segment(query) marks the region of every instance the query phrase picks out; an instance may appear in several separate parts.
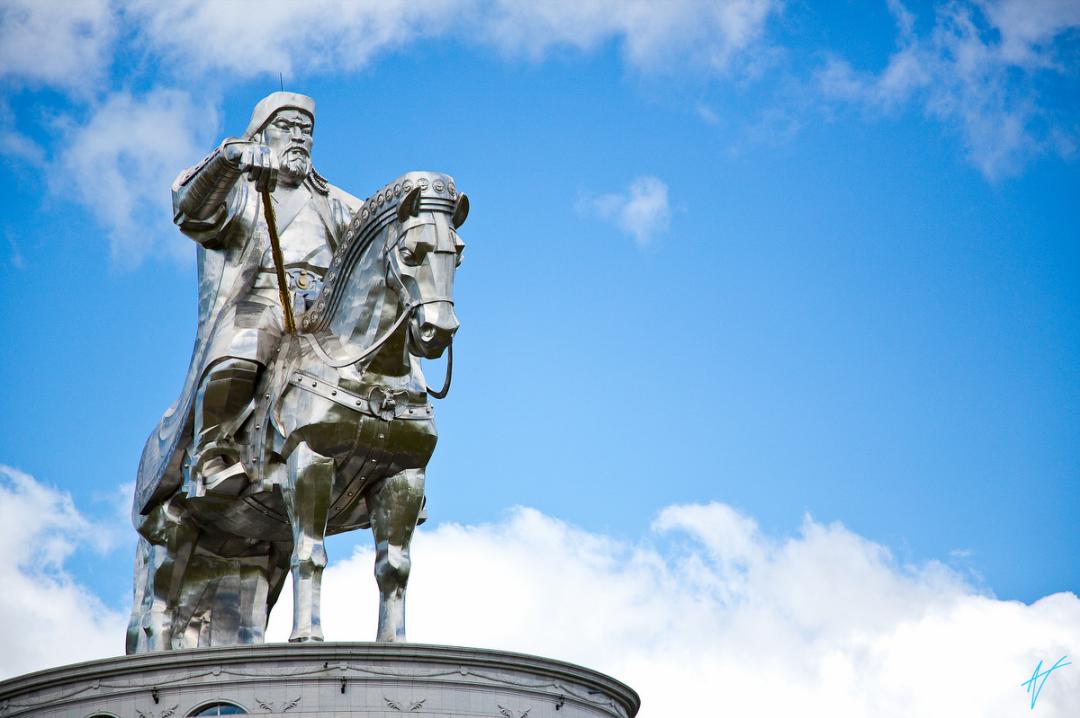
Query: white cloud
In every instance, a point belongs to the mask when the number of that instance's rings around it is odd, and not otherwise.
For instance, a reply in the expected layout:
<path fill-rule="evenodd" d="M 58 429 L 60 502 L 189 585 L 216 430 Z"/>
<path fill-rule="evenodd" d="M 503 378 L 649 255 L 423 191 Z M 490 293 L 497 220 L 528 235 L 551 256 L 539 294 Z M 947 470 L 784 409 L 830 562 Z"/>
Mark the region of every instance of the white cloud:
<path fill-rule="evenodd" d="M 57 87 L 88 104 L 87 121 L 60 123 L 62 148 L 53 163 L 51 183 L 89 209 L 106 232 L 115 266 L 135 268 L 149 255 L 163 251 L 186 260 L 191 253 L 169 222 L 169 187 L 176 174 L 210 148 L 218 119 L 213 100 L 159 87 L 142 96 L 119 90 L 93 101 L 111 60 L 112 27 L 124 26 L 149 58 L 162 64 L 162 76 L 222 89 L 235 81 L 261 75 L 339 72 L 362 68 L 377 55 L 440 37 L 494 47 L 507 56 L 539 59 L 556 48 L 592 49 L 606 42 L 618 42 L 629 65 L 641 71 L 681 70 L 689 64 L 720 73 L 738 66 L 751 69 L 768 19 L 779 11 L 779 0 L 679 0 L 665 3 L 637 0 L 537 3 L 520 0 L 438 0 L 422 3 L 393 0 L 375 3 L 342 3 L 337 0 L 270 0 L 254 11 L 246 4 L 192 0 L 171 3 L 125 0 L 113 6 L 103 0 L 73 9 L 68 3 L 41 0 L 0 10 L 0 38 L 13 40 L 2 45 L 0 76 Z M 613 211 L 619 224 L 642 245 L 667 224 L 666 188 L 658 181 L 643 177 Z M 47 163 L 43 150 L 17 131 L 8 117 L 0 152 L 35 164 Z M 56 43 L 62 47 L 55 52 L 40 53 Z"/>
<path fill-rule="evenodd" d="M 1048 46 L 1061 33 L 1080 26 L 1080 3 L 1075 0 L 984 0 L 981 4 L 984 12 L 1001 34 L 1000 53 L 1005 61 L 1026 68 L 1053 66 L 1058 62 L 1048 50 Z"/>
<path fill-rule="evenodd" d="M 453 0 L 419 3 L 396 0 L 374 3 L 343 3 L 336 0 L 313 0 L 304 3 L 276 0 L 260 3 L 257 9 L 248 4 L 191 0 L 164 4 L 150 0 L 131 0 L 126 8 L 139 27 L 145 42 L 168 62 L 188 73 L 225 73 L 242 78 L 263 74 L 351 70 L 366 64 L 376 52 L 412 42 L 423 37 L 441 33 L 463 3 Z"/>
<path fill-rule="evenodd" d="M 968 158 L 988 180 L 1015 173 L 1034 156 L 1052 150 L 1065 155 L 1073 151 L 1075 141 L 1034 90 L 1036 77 L 1072 72 L 1058 56 L 1057 39 L 1080 27 L 1080 3 L 1076 0 L 997 0 L 946 2 L 936 8 L 932 30 L 923 37 L 916 33 L 914 15 L 897 0 L 889 1 L 898 29 L 898 47 L 880 74 L 858 71 L 842 58 L 831 57 L 817 73 L 817 81 L 826 98 L 860 103 L 877 111 L 891 111 L 917 101 L 928 115 L 956 129 L 963 139 Z"/>
<path fill-rule="evenodd" d="M 637 688 L 643 699 L 641 718 L 672 715 L 804 716 L 906 718 L 913 716 L 1004 718 L 1026 713 L 1030 698 L 1022 686 L 1041 659 L 1047 667 L 1063 655 L 1080 656 L 1080 600 L 1071 593 L 1054 594 L 1029 605 L 982 594 L 942 564 L 898 565 L 886 549 L 835 524 L 825 525 L 806 518 L 797 536 L 778 540 L 763 534 L 751 517 L 723 504 L 669 506 L 660 512 L 647 537 L 626 542 L 579 529 L 529 508 L 514 509 L 502 522 L 469 526 L 452 524 L 421 528 L 414 541 L 408 635 L 416 641 L 520 651 L 576 662 L 611 674 Z M 74 507 L 69 496 L 11 468 L 0 467 L 0 640 L 0 676 L 120 653 L 127 619 L 77 583 L 64 568 L 79 547 L 100 548 L 100 530 Z M 323 626 L 329 640 L 369 640 L 374 634 L 377 609 L 372 550 L 364 546 L 343 560 L 332 559 L 324 580 Z M 1035 707 L 1043 718 L 1074 716 L 1080 708 L 1080 671 L 1069 665 L 1050 676 Z M 271 619 L 270 639 L 283 640 L 289 635 L 289 587 Z"/>
<path fill-rule="evenodd" d="M 108 70 L 117 29 L 127 24 L 140 46 L 187 76 L 224 72 L 241 79 L 264 74 L 352 70 L 363 66 L 379 53 L 438 37 L 455 37 L 471 43 L 494 46 L 508 55 L 538 59 L 556 47 L 590 50 L 610 40 L 620 43 L 628 63 L 639 70 L 680 69 L 689 63 L 725 71 L 740 54 L 755 50 L 770 17 L 780 12 L 781 0 L 673 0 L 661 3 L 644 0 L 554 0 L 543 4 L 521 0 L 431 0 L 421 3 L 398 0 L 362 3 L 316 0 L 300 4 L 287 0 L 266 0 L 255 11 L 249 4 L 195 0 L 161 3 L 150 0 L 91 0 L 74 4 L 57 0 L 10 0 L 0 12 L 0 78 L 60 88 L 75 95 L 91 96 Z"/>
<path fill-rule="evenodd" d="M 477 19 L 483 36 L 507 53 L 539 57 L 553 47 L 566 46 L 587 50 L 613 39 L 621 42 L 625 58 L 631 66 L 641 70 L 671 70 L 684 67 L 686 62 L 716 70 L 727 70 L 739 54 L 753 48 L 760 39 L 768 18 L 779 11 L 780 3 L 773 0 L 676 0 L 661 3 L 648 0 L 562 0 L 540 3 L 523 0 L 501 0 L 481 9 Z"/>
<path fill-rule="evenodd" d="M 0 155 L 6 155 L 23 161 L 32 165 L 41 166 L 44 162 L 45 154 L 41 147 L 35 143 L 29 138 L 17 132 L 13 126 L 4 123 L 0 117 Z"/>
<path fill-rule="evenodd" d="M 77 3 L 36 0 L 6 0 L 0 11 L 0 78 L 32 85 L 46 85 L 66 90 L 75 95 L 90 94 L 107 69 L 112 40 L 115 34 L 115 20 L 108 0 L 83 0 Z"/>
<path fill-rule="evenodd" d="M 554 48 L 567 47 L 588 51 L 608 41 L 620 42 L 629 65 L 641 70 L 676 69 L 688 62 L 718 70 L 728 69 L 740 54 L 754 49 L 770 16 L 779 11 L 779 0 L 676 0 L 660 3 L 649 0 L 561 0 L 539 3 L 522 0 L 437 0 L 421 3 L 396 0 L 374 3 L 342 3 L 335 0 L 314 0 L 301 4 L 285 0 L 262 2 L 257 13 L 241 3 L 209 3 L 193 0 L 172 3 L 132 0 L 126 9 L 139 24 L 148 45 L 186 71 L 223 71 L 243 77 L 265 74 L 357 69 L 378 53 L 436 37 L 451 36 L 473 43 L 494 46 L 507 55 L 538 59 Z"/>
<path fill-rule="evenodd" d="M 218 113 L 209 101 L 198 102 L 184 91 L 158 89 L 140 97 L 122 91 L 110 95 L 92 111 L 87 122 L 66 127 L 63 148 L 56 162 L 52 188 L 60 193 L 73 192 L 76 199 L 90 210 L 106 232 L 114 262 L 121 267 L 136 267 L 147 255 L 163 252 L 190 259 L 192 253 L 172 224 L 170 185 L 181 170 L 197 161 L 212 147 L 212 136 L 218 125 Z"/>
<path fill-rule="evenodd" d="M 16 240 L 14 235 L 11 231 L 6 229 L 4 234 L 9 246 L 9 262 L 10 266 L 17 270 L 24 270 L 26 267 L 26 261 Z"/>
<path fill-rule="evenodd" d="M 409 601 L 409 637 L 416 641 L 515 650 L 569 660 L 607 672 L 638 689 L 644 702 L 640 716 L 705 715 L 908 718 L 912 716 L 1009 718 L 1028 712 L 1029 697 L 1021 686 L 1041 658 L 1049 665 L 1065 654 L 1080 655 L 1080 602 L 1074 594 L 1055 594 L 1030 605 L 981 595 L 960 576 L 938 563 L 898 566 L 886 549 L 835 524 L 824 525 L 807 518 L 798 536 L 781 541 L 764 536 L 751 518 L 723 504 L 666 507 L 655 521 L 652 534 L 639 542 L 623 542 L 582 530 L 529 509 L 517 509 L 499 523 L 470 526 L 451 524 L 421 529 L 415 539 Z M 364 547 L 345 560 L 332 560 L 325 576 L 323 626 L 329 640 L 370 640 L 375 631 L 376 603 L 372 550 Z M 1080 711 L 1080 671 L 1068 666 L 1051 675 L 1036 705 L 1039 717 L 1064 718 Z M 270 638 L 287 638 L 290 611 L 287 587 L 271 621 Z"/>
<path fill-rule="evenodd" d="M 717 111 L 707 104 L 703 102 L 699 102 L 695 107 L 696 113 L 701 120 L 705 123 L 712 126 L 719 126 L 721 123 L 721 118 Z"/>
<path fill-rule="evenodd" d="M 102 551 L 111 547 L 117 534 L 109 527 L 92 523 L 76 509 L 69 495 L 38 482 L 25 473 L 0 464 L 0 646 L 0 676 L 8 676 L 62 664 L 122 653 L 127 620 L 74 580 L 64 567 L 79 547 Z"/>
<path fill-rule="evenodd" d="M 34 166 L 43 167 L 45 160 L 45 151 L 31 139 L 20 133 L 17 128 L 16 117 L 14 112 L 5 98 L 0 97 L 0 154 L 17 159 Z"/>
<path fill-rule="evenodd" d="M 664 182 L 654 176 L 642 176 L 635 179 L 624 193 L 609 193 L 593 197 L 584 197 L 578 203 L 579 211 L 597 216 L 612 223 L 622 231 L 632 236 L 639 247 L 645 247 L 659 234 L 668 229 L 671 215 L 668 198 L 668 187 Z"/>

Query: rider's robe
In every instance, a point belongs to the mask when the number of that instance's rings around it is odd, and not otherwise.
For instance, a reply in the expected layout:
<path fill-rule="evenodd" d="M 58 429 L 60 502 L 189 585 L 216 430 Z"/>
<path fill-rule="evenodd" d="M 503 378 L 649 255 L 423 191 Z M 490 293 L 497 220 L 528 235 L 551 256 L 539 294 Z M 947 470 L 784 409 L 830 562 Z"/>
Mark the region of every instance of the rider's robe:
<path fill-rule="evenodd" d="M 266 366 L 280 338 L 283 322 L 261 197 L 252 182 L 241 177 L 230 191 L 223 208 L 207 221 L 196 221 L 177 211 L 175 221 L 184 233 L 198 243 L 197 258 L 199 288 L 198 330 L 185 383 L 179 399 L 168 409 L 146 443 L 139 466 L 133 514 L 136 520 L 174 492 L 182 484 L 182 464 L 192 433 L 195 394 L 207 367 L 226 357 L 249 359 Z M 321 281 L 339 238 L 343 236 L 360 201 L 324 180 L 312 169 L 303 184 L 307 199 L 275 208 L 286 270 L 290 272 L 294 291 L 302 291 L 294 282 L 304 273 Z M 206 161 L 180 174 L 173 186 L 175 209 L 180 188 L 205 165 Z"/>

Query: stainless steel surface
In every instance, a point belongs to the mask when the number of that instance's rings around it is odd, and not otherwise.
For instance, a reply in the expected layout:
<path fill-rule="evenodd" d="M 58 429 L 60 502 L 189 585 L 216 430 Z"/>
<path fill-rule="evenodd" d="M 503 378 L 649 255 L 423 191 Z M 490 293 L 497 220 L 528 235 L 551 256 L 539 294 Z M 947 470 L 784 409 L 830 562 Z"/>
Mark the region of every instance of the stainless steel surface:
<path fill-rule="evenodd" d="M 291 334 L 296 332 L 292 298 L 289 293 L 290 285 L 284 266 L 283 254 L 277 229 L 276 217 L 273 207 L 274 201 L 269 189 L 262 189 L 260 193 L 271 246 L 271 255 L 273 262 L 280 304 L 284 318 L 284 331 Z"/>
<path fill-rule="evenodd" d="M 434 419 L 418 357 L 437 358 L 447 350 L 459 325 L 453 306 L 453 280 L 464 246 L 456 232 L 468 215 L 468 201 L 448 175 L 413 171 L 388 184 L 363 203 L 326 182 L 310 165 L 315 102 L 293 93 L 275 93 L 258 104 L 243 140 L 227 140 L 208 159 L 182 174 L 174 187 L 177 223 L 198 245 L 200 280 L 199 328 L 184 391 L 147 441 L 140 464 L 132 517 L 140 536 L 136 557 L 134 605 L 127 640 L 127 653 L 263 642 L 267 618 L 287 575 L 293 576 L 293 642 L 321 641 L 320 594 L 326 535 L 370 526 L 377 544 L 375 573 L 381 596 L 377 641 L 405 640 L 405 593 L 411 565 L 409 546 L 414 529 L 423 518 L 425 468 L 437 442 Z M 272 257 L 266 214 L 275 216 L 281 247 L 280 258 Z M 295 312 L 299 333 L 285 331 L 283 305 Z M 287 288 L 280 299 L 274 275 L 276 268 Z M 272 213 L 263 213 L 263 190 L 275 205 Z"/>
<path fill-rule="evenodd" d="M 173 718 L 184 718 L 215 702 L 237 706 L 252 714 L 287 714 L 291 718 L 327 718 L 331 716 L 391 716 L 397 713 L 462 718 L 500 718 L 506 709 L 515 718 L 527 712 L 528 718 L 633 718 L 641 701 L 631 688 L 599 672 L 560 661 L 500 651 L 418 644 L 366 643 L 307 643 L 197 649 L 120 657 L 61 667 L 0 682 L 0 713 L 6 718 L 84 718 L 95 715 L 165 718 L 164 713 L 173 710 Z"/>

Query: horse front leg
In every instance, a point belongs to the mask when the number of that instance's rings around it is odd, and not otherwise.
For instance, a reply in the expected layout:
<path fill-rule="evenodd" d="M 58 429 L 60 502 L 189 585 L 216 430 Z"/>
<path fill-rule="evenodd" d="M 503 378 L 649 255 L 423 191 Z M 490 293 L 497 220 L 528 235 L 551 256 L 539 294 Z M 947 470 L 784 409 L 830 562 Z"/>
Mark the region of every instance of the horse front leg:
<path fill-rule="evenodd" d="M 290 567 L 293 581 L 294 613 L 290 642 L 323 641 L 320 618 L 320 591 L 322 574 L 327 562 L 324 544 L 334 476 L 334 461 L 311 450 L 306 442 L 301 442 L 287 460 L 287 482 L 283 488 L 283 496 L 288 512 L 292 531 L 293 545 Z"/>
<path fill-rule="evenodd" d="M 410 545 L 424 497 L 425 469 L 408 469 L 386 479 L 368 496 L 369 513 L 376 547 L 375 574 L 380 591 L 380 604 L 377 641 L 384 642 L 405 641 L 405 594 L 411 566 L 410 557 Z"/>

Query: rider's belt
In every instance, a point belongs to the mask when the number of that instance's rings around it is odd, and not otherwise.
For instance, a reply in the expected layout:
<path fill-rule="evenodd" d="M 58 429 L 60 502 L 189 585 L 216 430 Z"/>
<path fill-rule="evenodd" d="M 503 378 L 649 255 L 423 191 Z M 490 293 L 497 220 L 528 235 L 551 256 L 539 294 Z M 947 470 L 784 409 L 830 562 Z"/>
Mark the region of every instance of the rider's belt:
<path fill-rule="evenodd" d="M 316 293 L 322 285 L 322 278 L 319 273 L 309 269 L 299 268 L 286 268 L 285 272 L 288 280 L 289 290 L 303 294 Z M 267 288 L 277 289 L 277 278 L 274 270 L 262 268 L 258 273 L 252 285 L 254 289 Z"/>
<path fill-rule="evenodd" d="M 355 411 L 388 421 L 393 419 L 416 420 L 429 420 L 433 418 L 433 407 L 429 404 L 410 404 L 405 402 L 407 395 L 405 391 L 392 392 L 379 387 L 374 387 L 366 398 L 331 384 L 302 371 L 295 371 L 290 375 L 289 384 L 298 387 Z"/>

